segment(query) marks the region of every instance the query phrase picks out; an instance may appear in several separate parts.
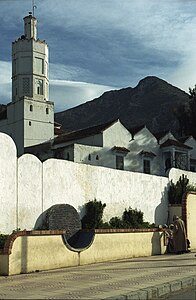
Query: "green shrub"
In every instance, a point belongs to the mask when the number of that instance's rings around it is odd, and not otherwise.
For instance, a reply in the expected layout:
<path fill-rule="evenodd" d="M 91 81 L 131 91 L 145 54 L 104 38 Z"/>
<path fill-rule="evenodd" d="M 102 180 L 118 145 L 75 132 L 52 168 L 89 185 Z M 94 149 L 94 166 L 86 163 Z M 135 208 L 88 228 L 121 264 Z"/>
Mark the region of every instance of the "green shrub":
<path fill-rule="evenodd" d="M 122 219 L 118 217 L 112 217 L 109 222 L 110 227 L 115 229 L 124 228 L 124 225 Z"/>
<path fill-rule="evenodd" d="M 154 228 L 155 226 L 155 224 L 154 223 L 150 224 L 149 222 L 144 222 L 143 219 L 143 212 L 140 211 L 142 210 L 132 209 L 130 206 L 129 209 L 125 209 L 121 218 L 117 217 L 112 217 L 109 222 L 110 227 L 116 229 L 123 229 L 136 228 L 134 229 L 141 228 Z"/>
<path fill-rule="evenodd" d="M 115 229 L 123 229 L 136 228 L 134 229 L 141 228 L 154 228 L 156 224 L 150 224 L 149 222 L 145 222 L 143 221 L 143 217 L 144 213 L 141 210 L 129 208 L 124 210 L 124 211 L 121 218 L 116 216 L 111 218 L 108 222 L 103 222 L 102 218 L 103 216 L 103 212 L 106 206 L 106 204 L 102 204 L 102 202 L 95 199 L 92 201 L 90 201 L 84 205 L 85 213 L 85 214 L 81 221 L 82 223 L 82 228 L 85 229 L 97 229 L 101 228 L 108 229 L 108 228 Z"/>
<path fill-rule="evenodd" d="M 4 247 L 4 245 L 7 239 L 8 235 L 2 234 L 0 234 L 0 249 L 3 249 Z"/>
<path fill-rule="evenodd" d="M 82 228 L 87 229 L 103 228 L 103 222 L 102 220 L 104 208 L 106 207 L 106 204 L 102 204 L 101 201 L 97 201 L 95 198 L 93 201 L 90 201 L 84 205 L 85 213 L 85 214 L 81 221 L 82 221 Z"/>
<path fill-rule="evenodd" d="M 140 211 L 142 210 L 132 209 L 130 206 L 129 209 L 125 209 L 124 213 L 123 211 L 122 219 L 124 226 L 124 228 L 141 228 L 141 227 L 143 223 L 143 212 Z"/>

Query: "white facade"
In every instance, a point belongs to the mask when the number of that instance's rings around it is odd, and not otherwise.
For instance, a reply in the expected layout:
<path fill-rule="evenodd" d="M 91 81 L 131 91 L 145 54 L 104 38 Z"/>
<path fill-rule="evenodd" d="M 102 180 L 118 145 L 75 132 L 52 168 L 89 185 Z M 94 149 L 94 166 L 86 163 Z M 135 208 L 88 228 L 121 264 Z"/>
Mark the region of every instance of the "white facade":
<path fill-rule="evenodd" d="M 186 170 L 190 170 L 190 153 L 193 149 L 191 147 L 180 142 L 170 133 L 166 133 L 159 139 L 146 128 L 146 126 L 142 126 L 132 133 L 124 127 L 120 121 L 116 120 L 111 122 L 62 135 L 54 139 L 51 143 L 47 143 L 26 149 L 26 153 L 34 154 L 40 158 L 43 161 L 49 158 L 56 158 L 69 160 L 74 162 L 106 167 L 123 170 L 163 176 L 167 176 L 168 170 L 174 167 Z"/>
<path fill-rule="evenodd" d="M 7 118 L 0 121 L 0 131 L 7 133 L 13 138 L 17 146 L 18 155 L 24 154 L 24 147 L 25 147 L 41 143 L 54 138 L 54 106 L 53 102 L 48 101 L 49 82 L 48 77 L 48 47 L 45 41 L 41 41 L 36 37 L 37 31 L 36 26 L 37 22 L 36 18 L 31 15 L 24 17 L 24 34 L 19 39 L 12 43 L 12 102 L 7 105 Z"/>

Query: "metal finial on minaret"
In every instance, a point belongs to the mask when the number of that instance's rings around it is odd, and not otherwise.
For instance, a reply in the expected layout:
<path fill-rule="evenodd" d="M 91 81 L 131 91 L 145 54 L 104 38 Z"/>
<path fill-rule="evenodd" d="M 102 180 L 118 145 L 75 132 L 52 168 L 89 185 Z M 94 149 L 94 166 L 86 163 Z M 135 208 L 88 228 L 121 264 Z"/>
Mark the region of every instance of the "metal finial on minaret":
<path fill-rule="evenodd" d="M 35 8 L 37 8 L 37 6 L 35 4 L 35 0 L 32 0 L 32 5 L 33 17 L 34 17 L 35 12 Z"/>

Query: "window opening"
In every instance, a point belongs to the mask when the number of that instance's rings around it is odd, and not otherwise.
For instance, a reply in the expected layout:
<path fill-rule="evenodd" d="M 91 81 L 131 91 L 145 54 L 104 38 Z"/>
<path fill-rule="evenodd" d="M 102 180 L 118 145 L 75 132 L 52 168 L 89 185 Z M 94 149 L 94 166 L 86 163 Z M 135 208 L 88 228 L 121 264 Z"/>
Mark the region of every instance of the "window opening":
<path fill-rule="evenodd" d="M 33 105 L 30 105 L 30 110 L 32 113 L 33 109 Z"/>
<path fill-rule="evenodd" d="M 124 170 L 124 157 L 119 155 L 116 155 L 116 169 L 123 170 Z"/>
<path fill-rule="evenodd" d="M 151 169 L 150 160 L 146 160 L 146 158 L 143 162 L 143 172 L 146 174 L 150 174 L 151 173 Z"/>

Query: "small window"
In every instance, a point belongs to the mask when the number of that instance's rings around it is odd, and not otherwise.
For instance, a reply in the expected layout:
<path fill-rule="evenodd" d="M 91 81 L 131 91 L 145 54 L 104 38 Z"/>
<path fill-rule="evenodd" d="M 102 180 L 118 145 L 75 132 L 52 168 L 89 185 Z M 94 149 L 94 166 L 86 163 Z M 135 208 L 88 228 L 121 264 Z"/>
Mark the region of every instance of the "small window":
<path fill-rule="evenodd" d="M 99 160 L 99 156 L 97 154 L 96 156 L 96 160 Z"/>
<path fill-rule="evenodd" d="M 30 105 L 30 110 L 32 113 L 33 109 L 33 105 Z"/>
<path fill-rule="evenodd" d="M 119 155 L 116 155 L 116 169 L 123 170 L 124 170 L 124 157 Z"/>
<path fill-rule="evenodd" d="M 46 110 L 46 114 L 49 114 L 49 108 L 47 106 Z"/>
<path fill-rule="evenodd" d="M 143 172 L 146 174 L 150 174 L 151 173 L 151 169 L 150 160 L 146 160 L 146 158 L 143 162 Z"/>
<path fill-rule="evenodd" d="M 29 121 L 29 126 L 31 126 L 31 121 Z"/>
<path fill-rule="evenodd" d="M 36 90 L 38 95 L 43 95 L 43 80 L 37 79 L 35 80 L 35 84 Z"/>
<path fill-rule="evenodd" d="M 91 161 L 91 155 L 89 153 L 88 160 Z"/>

